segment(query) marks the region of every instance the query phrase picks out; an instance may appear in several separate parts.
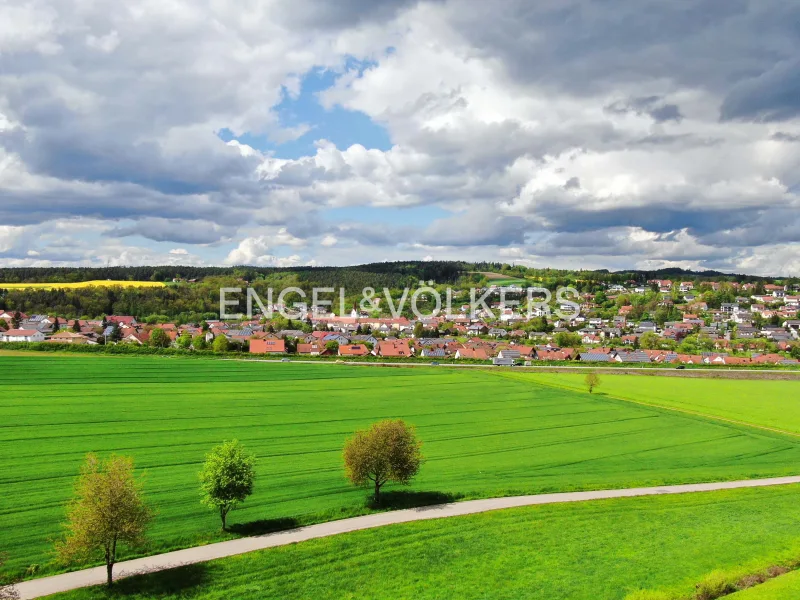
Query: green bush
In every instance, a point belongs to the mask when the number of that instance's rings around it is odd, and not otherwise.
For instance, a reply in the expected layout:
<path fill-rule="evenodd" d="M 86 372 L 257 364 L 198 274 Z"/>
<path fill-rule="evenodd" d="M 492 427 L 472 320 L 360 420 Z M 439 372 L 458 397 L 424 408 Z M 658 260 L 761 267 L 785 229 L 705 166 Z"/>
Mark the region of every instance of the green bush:
<path fill-rule="evenodd" d="M 737 591 L 737 581 L 741 578 L 741 574 L 717 570 L 710 573 L 703 578 L 696 586 L 696 600 L 714 600 Z"/>

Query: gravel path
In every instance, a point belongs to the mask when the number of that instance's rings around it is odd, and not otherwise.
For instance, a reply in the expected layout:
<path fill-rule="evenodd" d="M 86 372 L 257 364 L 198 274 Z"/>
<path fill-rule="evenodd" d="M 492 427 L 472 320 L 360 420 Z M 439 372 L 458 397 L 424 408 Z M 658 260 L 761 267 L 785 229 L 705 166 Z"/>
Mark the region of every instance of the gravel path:
<path fill-rule="evenodd" d="M 145 572 L 154 572 L 189 564 L 199 563 L 258 550 L 355 531 L 408 522 L 467 515 L 494 510 L 526 506 L 606 499 L 772 486 L 800 483 L 800 476 L 766 479 L 625 489 L 531 495 L 467 501 L 373 514 L 314 525 L 266 535 L 236 539 L 118 563 L 115 568 L 115 579 Z M 26 581 L 16 586 L 22 600 L 37 598 L 60 592 L 105 583 L 105 566 Z"/>

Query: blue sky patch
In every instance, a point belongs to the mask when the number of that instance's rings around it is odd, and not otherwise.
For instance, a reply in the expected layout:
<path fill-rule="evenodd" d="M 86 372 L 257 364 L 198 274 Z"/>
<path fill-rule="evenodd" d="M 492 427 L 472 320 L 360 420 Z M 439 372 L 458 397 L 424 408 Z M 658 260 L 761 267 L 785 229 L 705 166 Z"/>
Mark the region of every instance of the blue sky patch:
<path fill-rule="evenodd" d="M 381 125 L 374 122 L 366 114 L 336 106 L 328 110 L 321 105 L 318 98 L 319 93 L 333 86 L 339 73 L 327 69 L 317 68 L 310 71 L 303 77 L 300 93 L 294 98 L 284 89 L 283 100 L 274 108 L 282 126 L 289 128 L 307 124 L 313 128 L 297 139 L 279 144 L 274 142 L 264 135 L 252 135 L 247 133 L 237 138 L 228 128 L 219 131 L 219 137 L 226 142 L 234 139 L 263 152 L 272 152 L 276 158 L 295 159 L 317 153 L 313 142 L 320 139 L 326 139 L 332 142 L 341 150 L 358 143 L 369 149 L 390 150 L 392 144 L 388 131 Z M 369 67 L 371 63 L 349 60 L 346 65 L 348 71 L 356 69 L 360 72 Z"/>

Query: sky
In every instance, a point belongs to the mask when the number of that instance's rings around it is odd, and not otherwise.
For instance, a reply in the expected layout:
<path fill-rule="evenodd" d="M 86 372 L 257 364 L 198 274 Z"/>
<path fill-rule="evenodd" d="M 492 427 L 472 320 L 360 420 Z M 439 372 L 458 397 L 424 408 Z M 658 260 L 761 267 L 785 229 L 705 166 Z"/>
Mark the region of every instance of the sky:
<path fill-rule="evenodd" d="M 538 267 L 607 269 L 677 267 L 768 275 L 800 275 L 800 3 L 796 0 L 502 0 L 416 1 L 400 0 L 130 0 L 0 0 L 0 267 L 94 265 L 340 265 L 399 260 L 499 261 Z"/>

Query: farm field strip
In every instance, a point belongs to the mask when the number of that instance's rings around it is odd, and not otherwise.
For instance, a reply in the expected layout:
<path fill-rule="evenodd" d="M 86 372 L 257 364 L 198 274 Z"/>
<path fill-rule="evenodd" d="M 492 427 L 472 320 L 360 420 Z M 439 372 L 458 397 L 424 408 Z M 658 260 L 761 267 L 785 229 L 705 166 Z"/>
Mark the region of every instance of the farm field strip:
<path fill-rule="evenodd" d="M 492 590 L 492 597 L 507 600 L 620 600 L 636 589 L 660 590 L 685 598 L 695 593 L 695 584 L 714 570 L 743 568 L 755 571 L 800 555 L 800 484 L 772 488 L 748 489 L 606 500 L 505 509 L 473 515 L 395 525 L 307 541 L 119 581 L 117 593 L 132 600 L 163 598 L 257 599 L 266 598 L 396 598 L 476 600 L 486 598 L 486 589 Z M 108 597 L 102 588 L 87 588 L 54 596 L 52 600 L 94 600 Z M 757 589 L 741 594 L 741 600 L 791 598 L 795 596 L 759 595 Z M 764 585 L 792 589 L 789 575 Z"/>
<path fill-rule="evenodd" d="M 137 468 L 146 472 L 146 492 L 159 513 L 152 530 L 153 552 L 221 539 L 215 515 L 199 504 L 197 473 L 206 451 L 221 440 L 237 438 L 259 457 L 256 494 L 230 516 L 234 525 L 289 517 L 302 524 L 363 513 L 365 492 L 347 485 L 342 472 L 341 449 L 346 436 L 380 418 L 402 417 L 417 427 L 427 461 L 410 490 L 468 498 L 796 475 L 800 457 L 800 441 L 770 433 L 694 418 L 576 391 L 497 377 L 485 372 L 447 372 L 435 369 L 352 369 L 345 366 L 226 362 L 200 359 L 57 357 L 0 357 L 5 380 L 0 396 L 0 443 L 0 524 L 11 569 L 46 562 L 52 536 L 57 536 L 72 482 L 87 451 L 133 455 Z"/>
<path fill-rule="evenodd" d="M 53 282 L 47 283 L 43 282 L 37 283 L 4 283 L 0 282 L 0 289 L 43 289 L 47 290 L 56 289 L 73 289 L 89 287 L 164 287 L 167 285 L 163 282 L 141 281 L 115 280 L 89 280 L 91 281 L 68 283 L 63 283 Z"/>
<path fill-rule="evenodd" d="M 672 377 L 667 380 L 654 376 L 601 375 L 602 384 L 597 393 L 664 407 L 688 411 L 713 417 L 727 419 L 796 434 L 800 434 L 800 381 L 775 380 L 717 379 L 684 378 Z M 515 373 L 513 378 L 575 390 L 583 390 L 583 375 L 568 373 Z"/>

